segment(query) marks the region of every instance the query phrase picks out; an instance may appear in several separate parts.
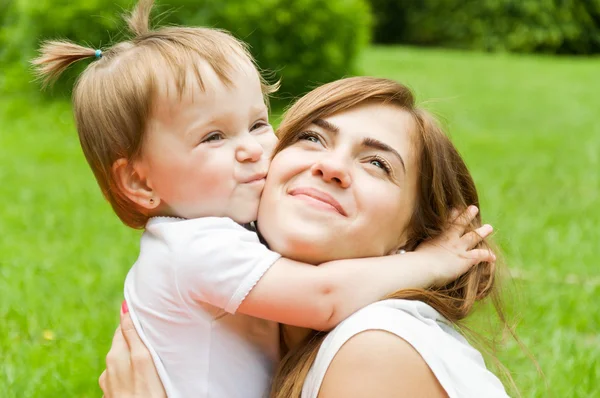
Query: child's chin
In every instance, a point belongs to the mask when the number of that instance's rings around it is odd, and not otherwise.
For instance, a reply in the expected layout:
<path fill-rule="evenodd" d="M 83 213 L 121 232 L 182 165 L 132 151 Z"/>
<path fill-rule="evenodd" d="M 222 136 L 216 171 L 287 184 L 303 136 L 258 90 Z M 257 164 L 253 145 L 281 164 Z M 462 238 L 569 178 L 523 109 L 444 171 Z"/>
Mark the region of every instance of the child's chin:
<path fill-rule="evenodd" d="M 256 211 L 241 212 L 237 214 L 230 216 L 233 220 L 239 224 L 247 224 L 253 222 L 257 220 L 257 211 L 255 210 Z"/>

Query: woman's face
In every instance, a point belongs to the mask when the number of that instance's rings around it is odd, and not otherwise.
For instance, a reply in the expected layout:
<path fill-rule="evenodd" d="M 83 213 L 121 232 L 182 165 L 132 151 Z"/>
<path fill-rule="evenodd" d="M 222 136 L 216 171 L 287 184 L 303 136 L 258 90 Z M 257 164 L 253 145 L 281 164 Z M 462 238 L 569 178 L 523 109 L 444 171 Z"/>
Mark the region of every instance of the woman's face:
<path fill-rule="evenodd" d="M 397 106 L 370 102 L 316 121 L 298 134 L 291 144 L 276 155 L 272 161 L 260 204 L 258 219 L 260 231 L 272 249 L 289 258 L 315 264 L 338 259 L 382 256 L 396 252 L 406 242 L 408 225 L 415 206 L 417 179 L 417 161 L 415 152 L 414 121 L 410 114 Z"/>

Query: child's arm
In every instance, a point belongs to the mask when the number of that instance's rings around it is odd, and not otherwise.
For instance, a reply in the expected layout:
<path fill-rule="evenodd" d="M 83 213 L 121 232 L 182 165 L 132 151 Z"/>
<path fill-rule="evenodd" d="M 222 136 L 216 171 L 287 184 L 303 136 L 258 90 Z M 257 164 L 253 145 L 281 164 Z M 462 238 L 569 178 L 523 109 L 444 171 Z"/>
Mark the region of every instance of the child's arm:
<path fill-rule="evenodd" d="M 424 288 L 433 284 L 434 275 L 430 267 L 424 263 L 424 257 L 417 252 L 380 257 L 353 259 L 333 261 L 316 266 L 298 262 L 284 258 L 277 260 L 264 275 L 239 306 L 237 312 L 286 324 L 321 330 L 329 330 L 357 310 L 403 288 Z"/>
<path fill-rule="evenodd" d="M 352 259 L 333 261 L 316 266 L 305 264 L 282 258 L 274 263 L 242 302 L 236 311 L 249 315 L 282 323 L 320 330 L 328 330 L 359 309 L 399 290 L 410 288 L 426 288 L 433 285 L 442 285 L 453 280 L 468 270 L 471 266 L 484 261 L 494 261 L 494 256 L 491 252 L 481 249 L 470 250 L 493 231 L 491 226 L 484 226 L 474 232 L 463 235 L 465 229 L 456 224 L 440 237 L 414 252 L 374 258 Z M 461 220 L 461 225 L 467 225 L 476 214 L 472 212 Z"/>

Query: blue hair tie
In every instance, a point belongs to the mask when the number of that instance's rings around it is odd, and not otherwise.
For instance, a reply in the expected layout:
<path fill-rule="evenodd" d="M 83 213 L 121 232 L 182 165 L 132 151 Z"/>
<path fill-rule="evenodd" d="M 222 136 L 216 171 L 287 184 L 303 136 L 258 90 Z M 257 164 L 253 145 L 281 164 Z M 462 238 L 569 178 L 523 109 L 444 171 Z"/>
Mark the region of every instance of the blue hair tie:
<path fill-rule="evenodd" d="M 96 49 L 98 50 L 95 50 L 95 55 L 96 59 L 98 59 L 102 57 L 102 51 L 100 49 Z"/>

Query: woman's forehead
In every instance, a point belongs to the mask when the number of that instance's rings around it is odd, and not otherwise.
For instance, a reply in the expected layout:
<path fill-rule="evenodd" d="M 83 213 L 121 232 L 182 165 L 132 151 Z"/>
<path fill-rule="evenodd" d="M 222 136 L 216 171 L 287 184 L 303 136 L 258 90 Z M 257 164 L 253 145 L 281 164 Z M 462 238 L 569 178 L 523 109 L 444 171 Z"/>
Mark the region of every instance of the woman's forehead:
<path fill-rule="evenodd" d="M 399 152 L 404 153 L 412 152 L 416 127 L 413 115 L 409 112 L 396 105 L 376 103 L 371 103 L 351 108 L 323 118 L 315 120 L 313 124 L 338 136 L 342 139 L 360 141 L 366 138 L 378 140 L 390 146 Z"/>

